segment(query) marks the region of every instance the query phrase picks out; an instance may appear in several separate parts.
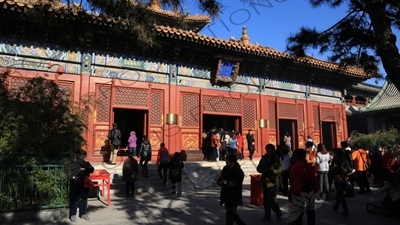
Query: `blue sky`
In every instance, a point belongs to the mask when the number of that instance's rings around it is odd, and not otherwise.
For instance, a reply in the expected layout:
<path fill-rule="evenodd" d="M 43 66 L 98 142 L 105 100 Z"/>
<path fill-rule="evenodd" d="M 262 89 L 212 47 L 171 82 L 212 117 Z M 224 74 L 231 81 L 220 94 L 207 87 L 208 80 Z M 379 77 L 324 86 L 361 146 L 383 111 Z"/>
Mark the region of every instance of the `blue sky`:
<path fill-rule="evenodd" d="M 323 30 L 328 28 L 343 17 L 346 13 L 347 9 L 346 5 L 339 8 L 334 9 L 324 6 L 313 9 L 307 0 L 269 0 L 259 1 L 259 5 L 251 5 L 247 3 L 243 3 L 238 0 L 221 0 L 225 7 L 223 13 L 219 18 L 214 19 L 212 23 L 205 27 L 200 33 L 225 39 L 229 39 L 232 35 L 238 40 L 242 35 L 242 27 L 246 26 L 251 43 L 258 43 L 263 46 L 267 46 L 282 51 L 286 51 L 286 41 L 289 35 L 298 31 L 300 27 L 304 26 L 313 27 Z M 186 10 L 192 15 L 197 13 L 202 14 L 196 7 L 196 0 L 189 0 L 186 4 Z M 318 50 L 310 50 L 308 54 L 320 59 L 327 60 L 327 55 L 322 55 L 318 54 Z M 397 31 L 398 36 L 397 45 L 400 46 L 400 32 Z M 375 79 L 371 79 L 366 82 L 376 85 Z M 384 80 L 379 80 L 378 85 L 383 85 Z M 381 73 L 385 75 L 383 68 L 381 66 Z"/>

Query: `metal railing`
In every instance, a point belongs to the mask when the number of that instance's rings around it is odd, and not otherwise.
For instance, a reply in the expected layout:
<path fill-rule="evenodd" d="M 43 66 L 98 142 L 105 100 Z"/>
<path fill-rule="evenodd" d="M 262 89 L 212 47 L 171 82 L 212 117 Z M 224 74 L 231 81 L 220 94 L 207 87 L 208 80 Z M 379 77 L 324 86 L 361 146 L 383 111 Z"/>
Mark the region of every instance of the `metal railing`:
<path fill-rule="evenodd" d="M 69 203 L 69 191 L 68 178 L 64 170 L 64 165 L 33 165 L 29 166 L 0 166 L 0 212 L 29 210 L 36 209 L 43 209 L 68 207 Z"/>

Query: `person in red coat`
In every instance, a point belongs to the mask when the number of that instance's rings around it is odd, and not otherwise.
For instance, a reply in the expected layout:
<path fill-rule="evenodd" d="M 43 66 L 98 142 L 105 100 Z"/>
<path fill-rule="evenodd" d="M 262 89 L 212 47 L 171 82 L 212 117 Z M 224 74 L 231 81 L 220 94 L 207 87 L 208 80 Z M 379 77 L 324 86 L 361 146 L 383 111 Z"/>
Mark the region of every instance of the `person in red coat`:
<path fill-rule="evenodd" d="M 238 132 L 236 133 L 238 141 L 237 156 L 238 159 L 241 160 L 243 159 L 243 136 Z"/>
<path fill-rule="evenodd" d="M 296 160 L 290 170 L 290 176 L 289 180 L 290 184 L 290 194 L 289 201 L 291 204 L 289 207 L 289 215 L 288 222 L 295 222 L 295 224 L 302 224 L 302 220 L 304 212 L 304 204 L 306 204 L 308 225 L 315 225 L 315 208 L 314 210 L 315 201 L 320 199 L 320 189 L 315 171 L 311 163 L 307 163 L 306 158 L 306 151 L 303 149 L 298 149 L 293 153 Z"/>

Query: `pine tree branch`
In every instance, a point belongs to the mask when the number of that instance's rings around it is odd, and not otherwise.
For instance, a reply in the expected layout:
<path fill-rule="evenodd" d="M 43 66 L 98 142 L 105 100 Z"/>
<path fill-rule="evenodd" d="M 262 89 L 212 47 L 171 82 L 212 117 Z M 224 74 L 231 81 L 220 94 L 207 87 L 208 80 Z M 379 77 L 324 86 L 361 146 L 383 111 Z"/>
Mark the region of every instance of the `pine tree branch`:
<path fill-rule="evenodd" d="M 333 29 L 344 21 L 354 13 L 356 13 L 357 11 L 357 13 L 361 11 L 362 10 L 354 10 L 350 12 L 347 15 L 339 21 L 329 28 L 321 32 L 320 34 L 323 34 L 328 32 Z"/>

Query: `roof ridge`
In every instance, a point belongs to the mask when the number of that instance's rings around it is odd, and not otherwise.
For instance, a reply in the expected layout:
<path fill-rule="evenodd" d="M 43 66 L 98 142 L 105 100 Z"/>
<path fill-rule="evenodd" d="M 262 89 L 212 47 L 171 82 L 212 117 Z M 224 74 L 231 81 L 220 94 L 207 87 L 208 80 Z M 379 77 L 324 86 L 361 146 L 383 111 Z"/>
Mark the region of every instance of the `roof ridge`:
<path fill-rule="evenodd" d="M 216 37 L 209 36 L 204 34 L 196 33 L 178 28 L 172 28 L 168 26 L 156 25 L 155 27 L 158 32 L 163 33 L 168 33 L 178 35 L 180 36 L 193 37 L 194 39 L 207 40 L 214 43 L 230 46 L 228 47 L 236 47 L 242 50 L 251 52 L 255 52 L 269 56 L 273 56 L 282 59 L 287 59 L 296 61 L 297 63 L 309 65 L 324 69 L 334 70 L 349 74 L 349 75 L 367 77 L 365 73 L 361 68 L 353 66 L 343 66 L 338 63 L 326 61 L 324 60 L 315 58 L 307 55 L 303 57 L 296 56 L 291 54 L 274 49 L 267 46 L 263 46 L 256 44 L 251 44 L 253 43 L 246 44 L 240 41 L 234 40 L 233 38 L 229 39 L 224 39 Z"/>

